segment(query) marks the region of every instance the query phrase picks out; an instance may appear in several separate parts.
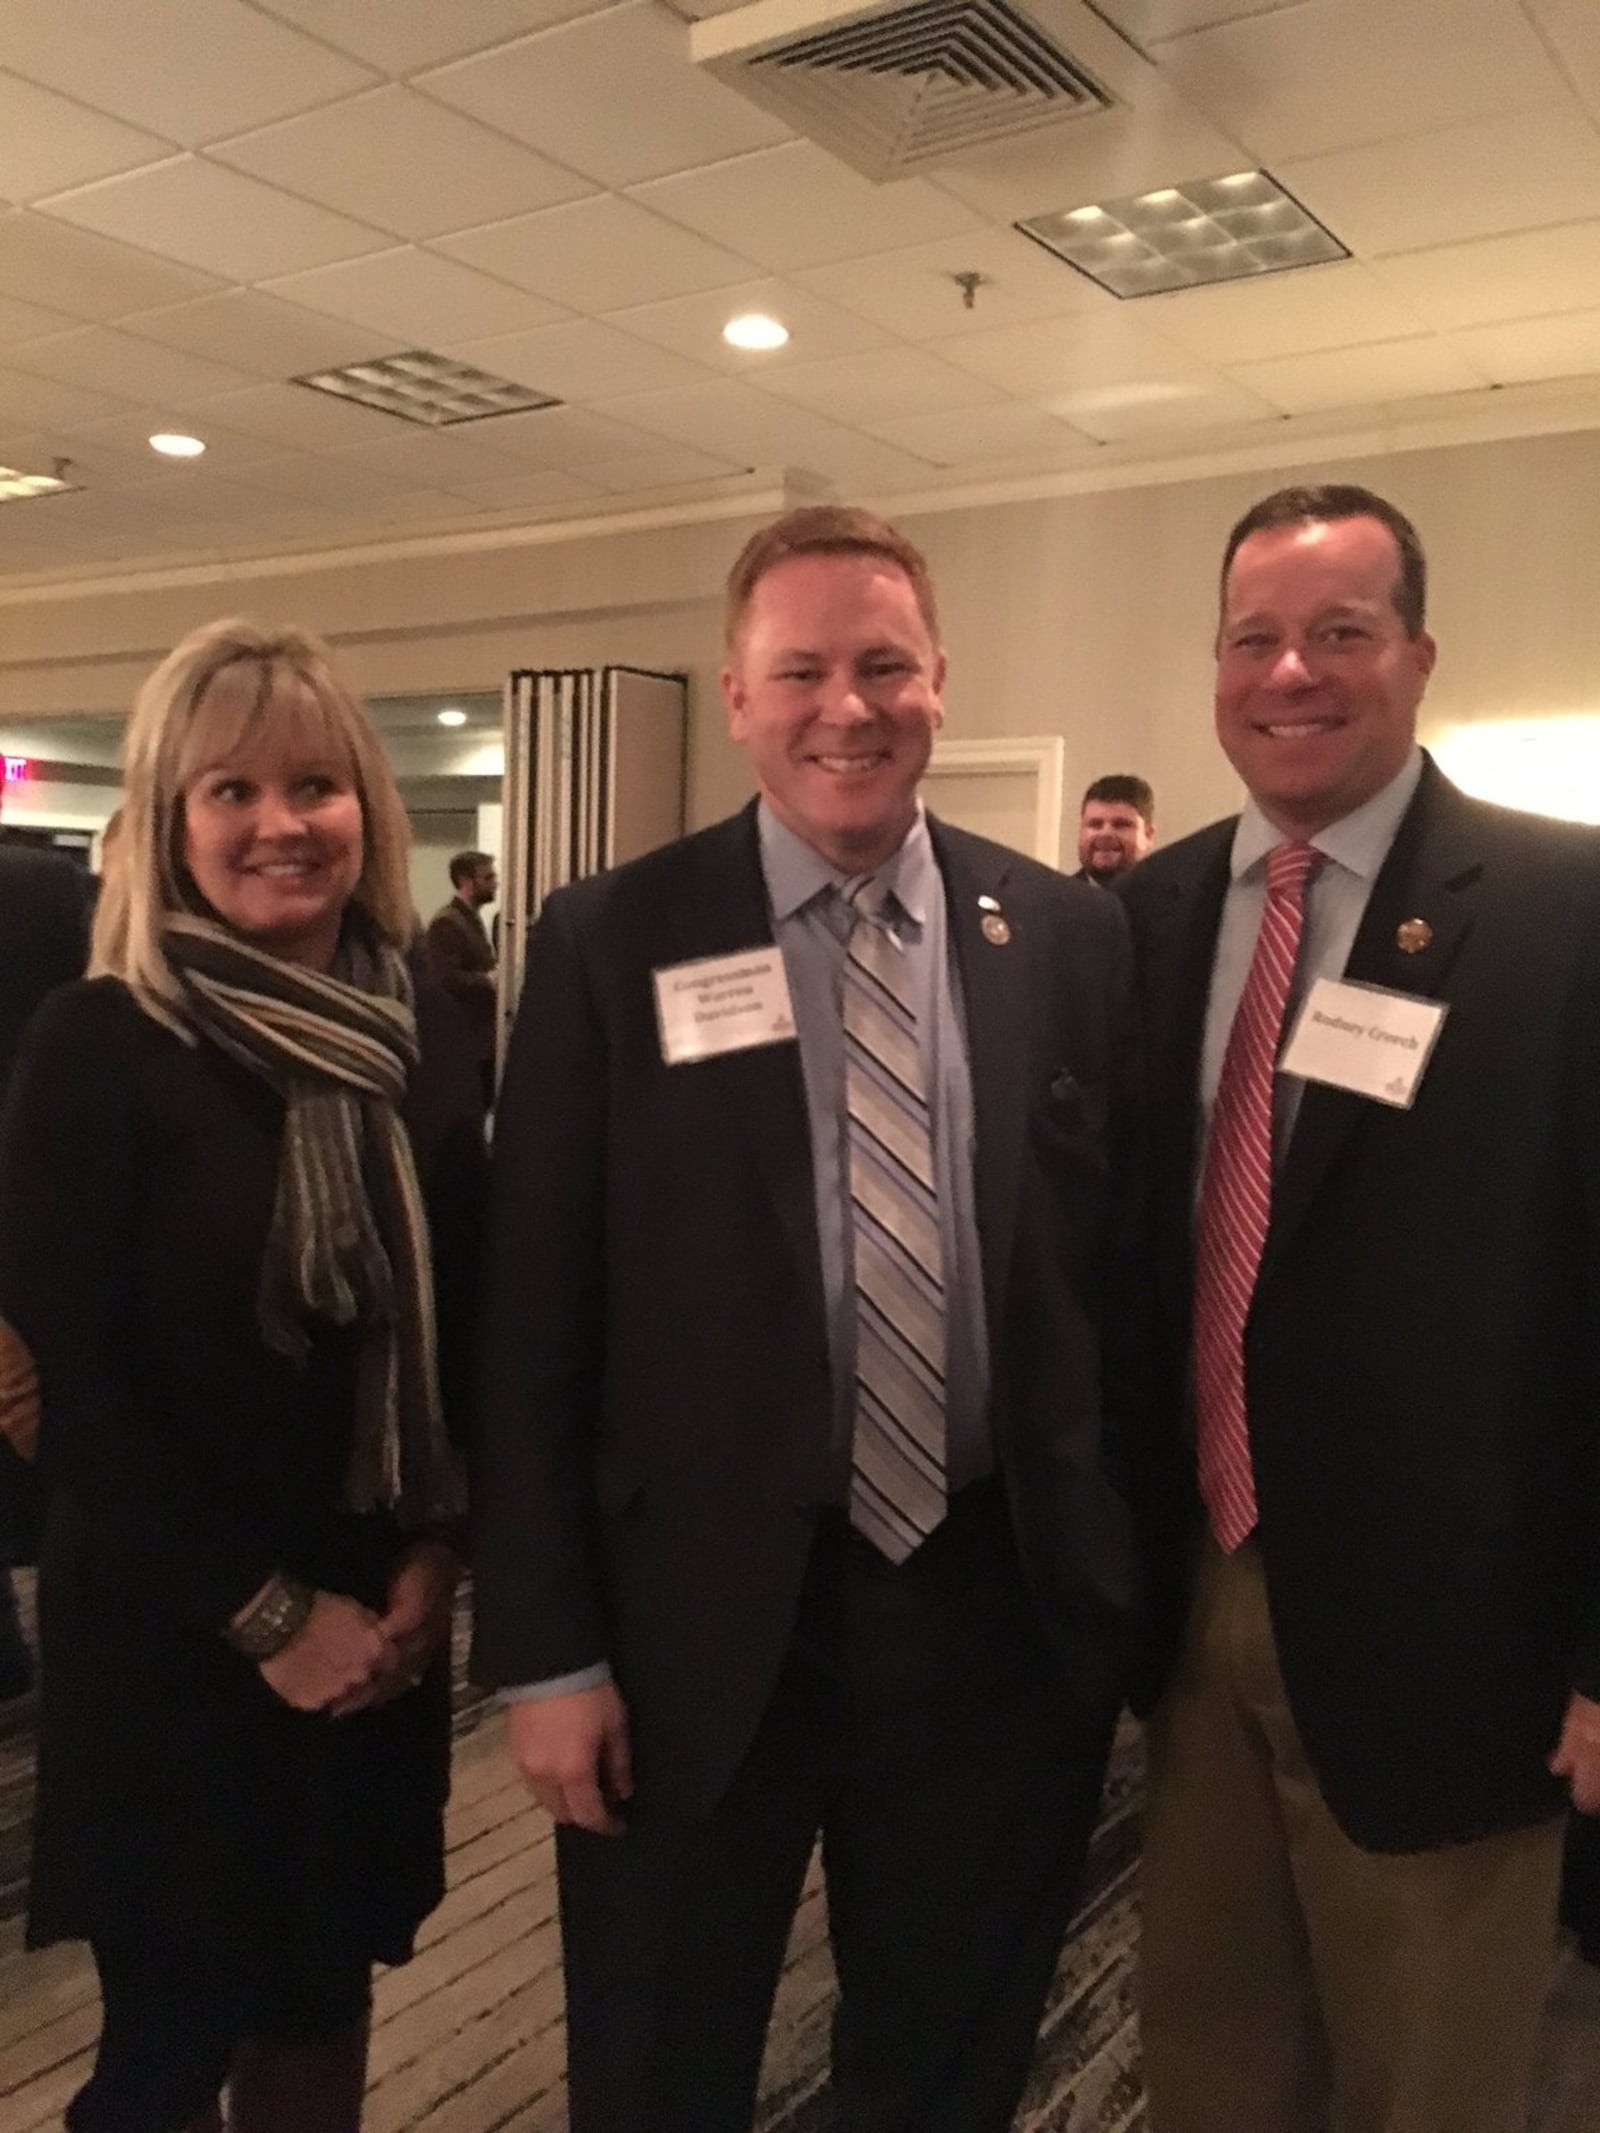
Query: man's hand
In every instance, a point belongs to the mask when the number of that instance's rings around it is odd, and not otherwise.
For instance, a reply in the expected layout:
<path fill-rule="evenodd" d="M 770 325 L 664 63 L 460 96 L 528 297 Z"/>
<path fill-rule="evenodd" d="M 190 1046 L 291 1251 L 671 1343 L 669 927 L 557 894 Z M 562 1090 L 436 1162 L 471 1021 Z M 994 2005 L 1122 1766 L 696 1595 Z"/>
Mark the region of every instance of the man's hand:
<path fill-rule="evenodd" d="M 454 1594 L 461 1568 L 459 1557 L 443 1541 L 423 1540 L 410 1547 L 390 1577 L 386 1612 L 377 1624 L 392 1648 L 392 1661 L 368 1682 L 330 1707 L 331 1716 L 340 1717 L 391 1700 L 417 1686 L 436 1654 L 449 1641 Z"/>
<path fill-rule="evenodd" d="M 616 1686 L 608 1682 L 587 1690 L 513 1702 L 507 1706 L 507 1737 L 513 1758 L 535 1795 L 555 1821 L 609 1836 L 625 1835 L 626 1825 L 612 1808 L 632 1795 L 631 1761 L 626 1710 Z"/>
<path fill-rule="evenodd" d="M 1574 1692 L 1569 1702 L 1560 1739 L 1548 1765 L 1554 1774 L 1569 1779 L 1573 1807 L 1586 1814 L 1600 1814 L 1600 1704 Z"/>
<path fill-rule="evenodd" d="M 267 1685 L 285 1702 L 302 1711 L 324 1711 L 361 1692 L 393 1672 L 397 1663 L 395 1651 L 375 1614 L 349 1596 L 318 1591 L 305 1624 L 283 1649 L 260 1664 L 259 1670 Z"/>

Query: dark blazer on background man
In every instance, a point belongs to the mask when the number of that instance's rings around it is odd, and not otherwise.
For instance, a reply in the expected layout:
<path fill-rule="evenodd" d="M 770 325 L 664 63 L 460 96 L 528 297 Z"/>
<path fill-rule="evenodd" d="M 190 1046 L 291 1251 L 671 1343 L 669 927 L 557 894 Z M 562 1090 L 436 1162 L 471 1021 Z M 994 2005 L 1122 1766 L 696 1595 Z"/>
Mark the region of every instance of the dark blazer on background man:
<path fill-rule="evenodd" d="M 473 1034 L 476 1058 L 483 1060 L 493 1059 L 496 1009 L 496 953 L 478 911 L 457 896 L 444 905 L 429 922 L 425 935 L 428 963 L 436 982 L 460 1003 Z"/>
<path fill-rule="evenodd" d="M 78 865 L 63 855 L 0 843 L 0 1102 L 4 1096 L 24 1027 L 46 994 L 82 975 L 87 957 L 92 882 Z"/>
<path fill-rule="evenodd" d="M 788 1649 L 819 1507 L 839 1500 L 811 1152 L 798 1046 L 788 1042 L 677 1066 L 662 1062 L 651 972 L 772 942 L 753 805 L 736 818 L 549 898 L 534 934 L 497 1126 L 491 1339 L 483 1401 L 486 1449 L 478 1518 L 476 1671 L 491 1684 L 539 1681 L 610 1660 L 629 1710 L 638 1798 L 691 1817 L 709 1812 L 744 1757 Z M 1133 1595 L 1125 1510 L 1102 1474 L 1097 1315 L 1105 1279 L 1111 1178 L 1121 1162 L 1133 1072 L 1126 931 L 1120 907 L 1030 860 L 930 819 L 963 999 L 976 1117 L 975 1181 L 993 1376 L 991 1411 L 996 1453 L 1027 1584 L 1072 1677 L 1092 1699 L 1108 1693 Z"/>
<path fill-rule="evenodd" d="M 1246 1337 L 1247 1398 L 1263 1558 L 1279 1657 L 1295 1719 L 1331 1811 L 1354 1841 L 1372 1850 L 1424 1849 L 1530 1823 L 1559 1811 L 1563 1788 L 1544 1770 L 1572 1689 L 1600 1696 L 1600 836 L 1468 799 L 1429 762 L 1373 891 L 1347 966 L 1348 979 L 1441 999 L 1449 1010 L 1411 1110 L 1308 1082 L 1274 1193 L 1273 1214 Z M 1147 1035 L 1156 1198 L 1150 1256 L 1166 1444 L 1146 1445 L 1141 1488 L 1151 1559 L 1164 1576 L 1165 1650 L 1175 1647 L 1198 1512 L 1190 1453 L 1174 1454 L 1186 1393 L 1201 1043 L 1234 824 L 1230 820 L 1153 854 L 1118 889 L 1132 921 Z"/>

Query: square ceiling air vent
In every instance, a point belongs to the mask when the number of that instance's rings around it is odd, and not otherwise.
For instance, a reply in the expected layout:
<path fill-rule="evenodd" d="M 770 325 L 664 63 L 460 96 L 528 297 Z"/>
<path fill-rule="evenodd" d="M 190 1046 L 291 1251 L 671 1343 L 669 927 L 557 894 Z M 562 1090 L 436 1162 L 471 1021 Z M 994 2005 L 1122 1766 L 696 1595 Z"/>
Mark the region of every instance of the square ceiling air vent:
<path fill-rule="evenodd" d="M 1347 249 L 1264 171 L 1249 171 L 1037 216 L 1017 223 L 1014 227 L 1120 298 L 1159 294 L 1348 258 Z"/>
<path fill-rule="evenodd" d="M 428 351 L 413 350 L 297 377 L 290 382 L 359 403 L 420 425 L 435 428 L 561 405 L 558 398 Z"/>

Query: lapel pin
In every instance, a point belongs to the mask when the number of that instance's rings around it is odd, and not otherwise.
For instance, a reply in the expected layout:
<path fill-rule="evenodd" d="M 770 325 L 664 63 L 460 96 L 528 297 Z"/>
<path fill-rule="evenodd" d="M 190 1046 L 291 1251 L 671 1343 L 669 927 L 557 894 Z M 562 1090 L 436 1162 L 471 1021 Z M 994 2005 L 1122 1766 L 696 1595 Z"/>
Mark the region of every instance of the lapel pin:
<path fill-rule="evenodd" d="M 985 939 L 993 945 L 1004 946 L 1011 940 L 1011 930 L 1003 915 L 996 909 L 986 909 L 981 921 L 981 930 Z"/>
<path fill-rule="evenodd" d="M 1433 937 L 1433 930 L 1429 922 L 1421 918 L 1411 918 L 1402 922 L 1397 928 L 1396 943 L 1401 952 L 1408 955 L 1418 954 L 1429 946 Z"/>

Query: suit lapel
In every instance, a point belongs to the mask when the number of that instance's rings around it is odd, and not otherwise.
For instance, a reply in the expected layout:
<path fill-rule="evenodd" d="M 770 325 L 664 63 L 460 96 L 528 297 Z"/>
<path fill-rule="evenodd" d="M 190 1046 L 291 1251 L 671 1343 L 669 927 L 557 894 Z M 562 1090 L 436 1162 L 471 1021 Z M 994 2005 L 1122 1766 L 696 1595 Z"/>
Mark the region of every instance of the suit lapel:
<path fill-rule="evenodd" d="M 789 1042 L 762 1046 L 676 1071 L 695 1073 L 718 1068 L 729 1095 L 717 1126 L 742 1138 L 770 1192 L 794 1252 L 802 1300 L 818 1324 L 824 1321 L 825 1306 L 816 1219 L 815 1185 L 807 1104 L 798 1043 Z M 662 961 L 690 961 L 773 944 L 774 933 L 760 858 L 755 802 L 703 837 L 695 854 L 698 870 L 685 895 L 665 917 L 665 933 L 672 945 Z"/>
<path fill-rule="evenodd" d="M 1016 1219 L 1016 1204 L 1026 1112 L 1027 1047 L 1024 1041 L 1029 1009 L 1030 957 L 1016 914 L 1007 915 L 1005 887 L 1009 869 L 1003 857 L 929 816 L 929 829 L 945 885 L 948 936 L 961 989 L 975 1119 L 974 1188 L 988 1326 L 1000 1326 Z M 1002 917 L 1018 932 L 999 944 L 984 936 L 984 917 Z M 987 896 L 994 909 L 979 902 Z"/>
<path fill-rule="evenodd" d="M 1451 972 L 1472 924 L 1483 866 L 1481 842 L 1472 808 L 1430 761 L 1374 885 L 1344 973 L 1351 980 L 1431 998 L 1442 998 Z M 1263 1275 L 1295 1230 L 1350 1135 L 1375 1112 L 1372 1099 L 1310 1081 L 1305 1086 L 1291 1141 L 1277 1182 Z M 1400 946 L 1400 929 L 1409 921 L 1419 920 L 1429 936 L 1421 950 L 1409 953 Z"/>

